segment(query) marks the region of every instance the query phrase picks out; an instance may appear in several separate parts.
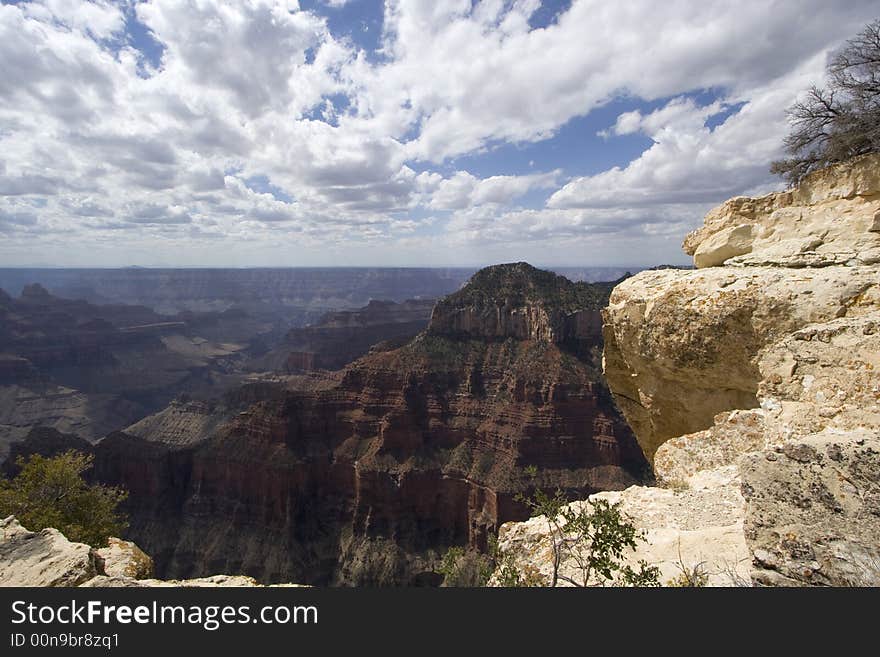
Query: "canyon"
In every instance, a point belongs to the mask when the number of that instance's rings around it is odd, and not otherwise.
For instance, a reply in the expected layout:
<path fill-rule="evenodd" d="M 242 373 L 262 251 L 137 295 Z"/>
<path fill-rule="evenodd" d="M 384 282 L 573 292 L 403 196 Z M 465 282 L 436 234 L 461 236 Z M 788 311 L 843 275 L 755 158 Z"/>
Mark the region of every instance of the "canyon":
<path fill-rule="evenodd" d="M 436 561 L 449 545 L 483 548 L 500 523 L 528 515 L 515 495 L 533 485 L 527 473 L 534 466 L 541 485 L 582 493 L 624 487 L 641 479 L 648 466 L 599 377 L 597 360 L 601 338 L 598 317 L 611 286 L 601 290 L 520 264 L 479 271 L 462 290 L 435 306 L 428 328 L 402 347 L 375 350 L 330 377 L 294 377 L 275 384 L 246 385 L 215 408 L 193 403 L 174 405 L 121 433 L 108 436 L 97 447 L 95 472 L 100 481 L 123 484 L 130 490 L 131 538 L 152 555 L 163 577 L 192 577 L 215 572 L 242 573 L 262 581 L 344 585 L 437 584 Z M 485 279 L 500 274 L 518 291 L 544 281 L 568 297 L 564 303 L 523 296 L 471 298 L 473 289 L 494 290 Z M 465 326 L 449 325 L 449 313 L 473 318 Z M 553 333 L 552 327 L 570 325 L 568 332 Z"/>
<path fill-rule="evenodd" d="M 402 345 L 427 327 L 435 299 L 410 299 L 398 303 L 373 299 L 361 309 L 337 311 L 325 314 L 316 322 L 305 327 L 291 328 L 280 345 L 251 364 L 251 369 L 275 370 L 290 373 L 320 369 L 333 370 L 339 369 L 368 352 L 372 346 L 392 339 Z"/>
<path fill-rule="evenodd" d="M 532 517 L 519 495 L 536 489 L 564 492 L 577 510 L 589 499 L 617 503 L 644 538 L 623 560 L 658 565 L 664 583 L 698 571 L 709 586 L 877 586 L 880 576 L 880 155 L 867 155 L 808 175 L 798 187 L 757 198 L 735 197 L 709 212 L 702 227 L 685 237 L 684 248 L 694 259 L 695 269 L 658 268 L 604 284 L 577 283 L 521 262 L 478 270 L 464 286 L 434 302 L 425 328 L 426 300 L 389 302 L 330 313 L 311 328 L 294 328 L 268 357 L 279 362 L 273 373 L 247 379 L 210 398 L 184 397 L 93 443 L 55 428 L 35 428 L 11 445 L 4 469 L 11 475 L 15 456 L 77 448 L 94 454 L 93 480 L 127 487 L 130 524 L 125 537 L 151 554 L 156 583 L 223 583 L 226 577 L 245 577 L 242 583 L 364 586 L 387 585 L 427 586 L 440 584 L 439 561 L 450 546 L 485 551 L 494 535 L 507 563 L 549 581 L 553 540 L 545 517 Z M 88 570 L 90 585 L 136 585 L 137 578 L 105 570 Z M 12 354 L 3 365 L 6 376 L 18 380 L 32 359 Z M 49 293 L 33 287 L 19 300 L 0 298 L 6 308 Z M 378 330 L 401 332 L 372 344 Z M 563 561 L 561 573 L 574 572 L 576 562 Z"/>
<path fill-rule="evenodd" d="M 114 430 L 120 429 L 163 407 L 182 393 L 208 399 L 245 380 L 241 366 L 254 348 L 271 330 L 271 326 L 235 309 L 218 312 L 187 312 L 163 316 L 144 306 L 118 304 L 100 305 L 55 296 L 38 283 L 26 285 L 18 298 L 0 292 L 0 457 L 5 454 L 11 442 L 23 438 L 33 426 L 48 426 L 95 441 Z"/>
<path fill-rule="evenodd" d="M 519 262 L 480 270 L 464 287 L 435 304 L 427 328 L 401 346 L 386 340 L 340 371 L 313 371 L 248 382 L 213 400 L 179 399 L 122 431 L 112 432 L 93 446 L 95 480 L 127 487 L 130 525 L 126 535 L 153 557 L 157 573 L 163 578 L 193 578 L 220 572 L 247 575 L 265 583 L 290 582 L 323 585 L 438 585 L 437 562 L 450 545 L 484 550 L 501 523 L 529 515 L 516 495 L 535 487 L 560 488 L 581 497 L 595 491 L 624 488 L 649 477 L 649 467 L 603 381 L 600 373 L 601 311 L 614 284 L 577 283 Z M 65 436 L 34 434 L 15 446 L 13 457 L 40 448 L 57 451 Z"/>

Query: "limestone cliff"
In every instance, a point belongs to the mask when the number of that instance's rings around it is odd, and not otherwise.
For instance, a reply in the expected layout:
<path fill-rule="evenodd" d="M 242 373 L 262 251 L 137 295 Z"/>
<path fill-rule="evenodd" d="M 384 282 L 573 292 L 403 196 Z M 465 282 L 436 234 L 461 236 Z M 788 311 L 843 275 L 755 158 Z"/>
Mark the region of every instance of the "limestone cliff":
<path fill-rule="evenodd" d="M 709 213 L 703 227 L 687 236 L 684 247 L 694 258 L 697 269 L 642 272 L 615 287 L 604 315 L 604 369 L 610 387 L 664 488 L 632 488 L 613 495 L 647 532 L 650 542 L 639 550 L 639 557 L 659 563 L 666 574 L 673 574 L 681 555 L 692 565 L 703 562 L 711 571 L 710 584 L 749 582 L 773 585 L 880 585 L 880 293 L 880 155 L 870 155 L 811 174 L 798 188 L 755 199 L 734 198 Z M 501 527 L 501 542 L 524 559 L 523 545 L 542 540 L 541 522 Z"/>
<path fill-rule="evenodd" d="M 0 520 L 0 587 L 14 586 L 35 587 L 163 587 L 171 586 L 188 587 L 209 587 L 228 586 L 241 587 L 260 586 L 253 578 L 242 576 L 216 575 L 188 580 L 160 580 L 152 578 L 153 562 L 135 543 L 111 537 L 106 547 L 96 549 L 82 543 L 70 542 L 58 529 L 48 528 L 36 533 L 28 530 L 11 516 Z"/>

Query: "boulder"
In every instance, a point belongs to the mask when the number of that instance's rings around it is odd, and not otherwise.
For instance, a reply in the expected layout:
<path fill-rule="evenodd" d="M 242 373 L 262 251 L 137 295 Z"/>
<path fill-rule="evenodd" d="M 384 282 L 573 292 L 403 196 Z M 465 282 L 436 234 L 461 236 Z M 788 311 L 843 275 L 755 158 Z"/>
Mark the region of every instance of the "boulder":
<path fill-rule="evenodd" d="M 722 264 L 730 258 L 751 252 L 754 236 L 754 227 L 750 224 L 742 224 L 723 229 L 709 236 L 701 242 L 695 251 L 694 256 L 695 265 L 699 268 L 717 266 Z"/>
<path fill-rule="evenodd" d="M 109 577 L 122 576 L 132 578 L 137 580 L 151 578 L 153 574 L 153 560 L 135 544 L 112 536 L 108 541 L 108 547 L 97 549 L 95 553 L 100 571 Z"/>
<path fill-rule="evenodd" d="M 655 451 L 665 440 L 709 428 L 719 412 L 758 407 L 757 389 L 763 378 L 759 361 L 765 349 L 808 325 L 841 317 L 860 317 L 880 307 L 880 268 L 860 265 L 797 269 L 781 267 L 718 267 L 696 270 L 666 270 L 643 272 L 616 286 L 604 314 L 604 368 L 607 381 L 646 455 L 652 459 Z"/>
<path fill-rule="evenodd" d="M 71 542 L 56 529 L 48 528 L 38 532 L 32 532 L 23 527 L 14 517 L 10 516 L 0 521 L 0 586 L 54 587 L 61 586 L 78 586 L 98 575 L 95 557 L 90 546 Z"/>

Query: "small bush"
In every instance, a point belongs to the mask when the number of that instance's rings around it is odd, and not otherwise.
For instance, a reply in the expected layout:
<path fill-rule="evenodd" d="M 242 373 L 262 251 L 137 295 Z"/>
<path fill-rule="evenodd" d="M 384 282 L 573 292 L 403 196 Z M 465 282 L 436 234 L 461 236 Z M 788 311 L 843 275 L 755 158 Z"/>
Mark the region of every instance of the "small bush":
<path fill-rule="evenodd" d="M 450 547 L 443 556 L 439 568 L 439 572 L 444 578 L 441 586 L 448 587 L 482 587 L 486 585 L 493 571 L 493 563 L 490 556 L 471 550 L 466 550 L 460 547 Z"/>
<path fill-rule="evenodd" d="M 20 470 L 13 480 L 0 480 L 0 517 L 14 515 L 25 528 L 36 532 L 48 527 L 58 528 L 70 541 L 86 543 L 96 547 L 105 545 L 108 537 L 121 534 L 127 523 L 123 515 L 117 511 L 118 505 L 127 498 L 127 493 L 120 488 L 88 484 L 82 476 L 92 465 L 93 457 L 76 451 L 69 451 L 51 458 L 33 454 L 27 459 L 20 457 L 15 461 Z"/>
<path fill-rule="evenodd" d="M 589 500 L 576 510 L 570 505 L 562 492 L 558 490 L 551 496 L 539 489 L 530 497 L 519 497 L 532 511 L 532 515 L 545 517 L 548 527 L 553 559 L 550 587 L 562 582 L 583 587 L 613 583 L 626 586 L 651 587 L 659 586 L 660 570 L 643 560 L 639 561 L 637 570 L 621 562 L 625 550 L 637 548 L 637 541 L 645 541 L 644 535 L 621 511 L 618 504 L 611 504 L 604 500 Z M 565 575 L 560 571 L 563 563 L 573 564 L 576 576 Z"/>

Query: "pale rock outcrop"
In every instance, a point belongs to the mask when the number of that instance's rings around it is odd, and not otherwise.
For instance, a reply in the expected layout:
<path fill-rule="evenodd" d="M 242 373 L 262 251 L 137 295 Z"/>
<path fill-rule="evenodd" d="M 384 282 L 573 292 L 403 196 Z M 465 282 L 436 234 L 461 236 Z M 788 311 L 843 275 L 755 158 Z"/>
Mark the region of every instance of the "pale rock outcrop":
<path fill-rule="evenodd" d="M 709 267 L 720 265 L 730 258 L 749 253 L 752 249 L 755 236 L 754 226 L 750 224 L 743 224 L 723 229 L 705 239 L 697 248 L 694 253 L 695 264 L 698 268 Z"/>
<path fill-rule="evenodd" d="M 48 528 L 38 532 L 32 532 L 23 527 L 14 517 L 10 516 L 0 521 L 0 586 L 34 586 L 41 587 L 78 586 L 94 577 L 98 572 L 94 555 L 89 545 L 71 542 L 56 529 Z"/>
<path fill-rule="evenodd" d="M 699 472 L 733 464 L 742 453 L 763 448 L 766 444 L 764 411 L 760 409 L 738 410 L 716 416 L 714 425 L 708 429 L 668 440 L 655 453 L 654 469 L 659 481 L 666 485 L 675 486 L 687 481 Z"/>
<path fill-rule="evenodd" d="M 746 504 L 745 535 L 754 559 L 753 578 L 757 583 L 767 585 L 787 585 L 880 586 L 880 437 L 875 426 L 871 429 L 842 430 L 826 429 L 818 433 L 791 439 L 773 449 L 745 454 L 739 461 Z"/>
<path fill-rule="evenodd" d="M 880 262 L 880 234 L 876 233 L 877 214 L 880 209 L 880 154 L 871 154 L 811 174 L 796 188 L 758 198 L 738 197 L 727 201 L 707 214 L 703 226 L 687 236 L 683 245 L 685 252 L 695 256 L 696 267 L 738 264 L 773 263 L 784 266 L 820 266 L 824 261 L 857 264 L 875 264 Z M 742 254 L 725 255 L 722 251 L 730 231 L 744 226 L 752 226 L 751 243 L 746 250 L 746 240 L 741 240 Z M 801 260 L 805 252 L 815 255 L 809 262 Z M 732 257 L 734 262 L 724 262 Z"/>
<path fill-rule="evenodd" d="M 651 459 L 658 446 L 670 438 L 708 428 L 718 412 L 758 406 L 756 392 L 762 378 L 759 361 L 766 347 L 810 324 L 866 314 L 880 306 L 880 269 L 867 266 L 835 266 L 819 268 L 797 269 L 778 267 L 721 267 L 691 271 L 667 270 L 643 272 L 615 287 L 605 313 L 605 372 L 607 381 L 647 456 Z"/>
<path fill-rule="evenodd" d="M 153 560 L 133 543 L 116 538 L 109 538 L 107 547 L 96 549 L 82 543 L 70 542 L 58 529 L 46 528 L 39 532 L 32 532 L 23 527 L 13 515 L 0 520 L 0 587 L 20 586 L 27 587 L 254 587 L 261 586 L 253 577 L 239 575 L 218 575 L 186 580 L 161 580 L 152 578 Z M 295 584 L 282 584 L 276 586 L 299 586 Z"/>
<path fill-rule="evenodd" d="M 113 537 L 109 537 L 107 547 L 95 550 L 95 554 L 98 561 L 99 570 L 109 577 L 122 576 L 137 579 L 151 578 L 153 574 L 153 562 L 151 558 L 132 542 Z"/>
<path fill-rule="evenodd" d="M 689 536 L 697 536 L 703 553 L 682 552 L 685 568 L 703 562 L 710 575 L 709 584 L 742 583 L 744 571 L 758 585 L 880 585 L 880 256 L 880 155 L 871 155 L 812 174 L 796 189 L 755 199 L 734 198 L 708 214 L 704 226 L 686 237 L 684 249 L 695 256 L 696 271 L 665 270 L 644 272 L 616 286 L 604 314 L 605 374 L 616 400 L 653 465 L 661 488 L 633 487 L 610 495 L 646 533 L 649 541 L 626 559 L 643 558 L 669 572 L 670 542 L 687 545 Z M 504 525 L 500 533 L 502 549 L 509 548 L 521 564 L 547 572 L 546 552 L 528 557 L 524 535 L 536 546 L 547 539 L 542 518 L 521 525 Z"/>
<path fill-rule="evenodd" d="M 642 560 L 661 569 L 661 583 L 668 583 L 682 574 L 683 570 L 696 568 L 707 576 L 707 586 L 737 586 L 749 581 L 749 554 L 743 532 L 744 502 L 740 489 L 739 472 L 735 466 L 723 466 L 712 470 L 701 472 L 674 488 L 665 488 L 634 486 L 622 491 L 610 491 L 593 495 L 590 499 L 603 499 L 612 504 L 619 503 L 621 509 L 643 533 L 645 541 L 639 541 L 636 551 L 627 551 L 622 562 L 638 570 L 638 562 Z M 517 568 L 524 573 L 537 574 L 545 585 L 551 582 L 553 555 L 546 517 L 538 516 L 521 523 L 506 523 L 500 528 L 498 546 L 505 555 L 511 555 Z M 580 582 L 576 559 L 569 557 L 562 562 L 559 573 Z M 579 511 L 587 502 L 573 502 L 571 506 Z"/>
<path fill-rule="evenodd" d="M 186 588 L 197 587 L 257 587 L 262 586 L 251 577 L 236 575 L 218 575 L 186 580 L 174 580 L 140 579 L 119 575 L 108 576 L 100 575 L 82 584 L 83 587 L 109 588 L 123 588 L 182 587 Z"/>

